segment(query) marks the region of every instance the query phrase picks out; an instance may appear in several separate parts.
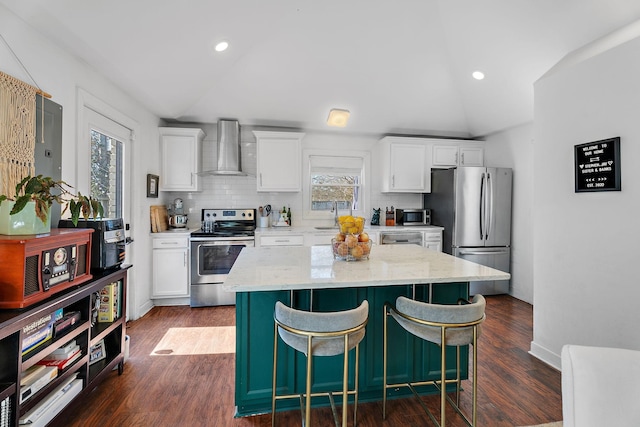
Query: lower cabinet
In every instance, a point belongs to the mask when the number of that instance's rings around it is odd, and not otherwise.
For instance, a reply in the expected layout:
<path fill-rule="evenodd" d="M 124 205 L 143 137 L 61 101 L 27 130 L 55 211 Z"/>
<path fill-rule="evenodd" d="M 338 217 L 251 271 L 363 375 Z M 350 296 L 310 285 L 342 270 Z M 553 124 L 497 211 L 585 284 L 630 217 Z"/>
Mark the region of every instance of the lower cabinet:
<path fill-rule="evenodd" d="M 314 311 L 338 311 L 356 307 L 365 299 L 369 301 L 370 309 L 365 338 L 360 344 L 359 401 L 382 401 L 383 367 L 383 306 L 386 301 L 394 301 L 399 296 L 412 296 L 414 291 L 412 285 L 382 287 L 325 289 L 320 290 L 253 292 L 238 293 L 236 309 L 236 340 L 237 344 L 235 402 L 239 416 L 271 412 L 272 358 L 274 332 L 273 313 L 276 300 L 299 309 L 308 310 L 312 301 Z M 391 320 L 389 324 L 388 382 L 405 382 L 411 380 L 439 379 L 440 375 L 440 354 L 439 347 L 419 339 L 409 334 Z M 304 392 L 306 377 L 306 357 L 278 340 L 278 394 Z M 313 365 L 314 391 L 341 390 L 343 355 L 328 357 L 315 357 Z M 468 298 L 468 283 L 448 283 L 430 285 L 416 285 L 415 293 L 416 299 L 427 300 L 430 292 L 433 302 L 453 304 L 461 297 Z M 277 410 L 299 408 L 299 401 L 292 399 L 278 401 Z M 463 376 L 467 375 L 468 349 L 463 347 L 461 355 Z M 389 398 L 411 394 L 407 388 L 388 391 Z M 451 375 L 455 376 L 455 352 L 449 352 L 447 359 L 448 366 L 452 366 Z M 354 352 L 349 353 L 350 374 L 354 369 Z M 314 404 L 328 406 L 328 400 L 314 399 Z M 420 392 L 435 393 L 436 389 L 424 388 Z M 333 396 L 340 402 L 340 396 Z"/>
<path fill-rule="evenodd" d="M 127 271 L 130 265 L 118 270 L 101 273 L 92 272 L 94 279 L 78 287 L 66 290 L 40 303 L 35 304 L 23 310 L 0 310 L 0 401 L 2 408 L 0 415 L 0 425 L 14 427 L 20 424 L 43 425 L 65 425 L 64 411 L 73 410 L 82 397 L 92 390 L 117 367 L 119 375 L 123 372 L 126 335 L 126 309 Z M 61 359 L 54 368 L 38 368 L 42 365 L 52 366 L 51 359 Z M 57 395 L 63 396 L 57 400 L 53 399 Z"/>
<path fill-rule="evenodd" d="M 184 236 L 166 237 L 153 237 L 153 269 L 152 298 L 164 298 L 189 297 L 189 239 L 187 235 Z"/>
<path fill-rule="evenodd" d="M 304 234 L 291 234 L 273 235 L 269 235 L 263 235 L 259 236 L 256 240 L 256 247 L 281 246 L 304 246 Z"/>
<path fill-rule="evenodd" d="M 442 230 L 434 230 L 432 231 L 425 231 L 423 239 L 423 246 L 436 251 L 442 252 Z"/>

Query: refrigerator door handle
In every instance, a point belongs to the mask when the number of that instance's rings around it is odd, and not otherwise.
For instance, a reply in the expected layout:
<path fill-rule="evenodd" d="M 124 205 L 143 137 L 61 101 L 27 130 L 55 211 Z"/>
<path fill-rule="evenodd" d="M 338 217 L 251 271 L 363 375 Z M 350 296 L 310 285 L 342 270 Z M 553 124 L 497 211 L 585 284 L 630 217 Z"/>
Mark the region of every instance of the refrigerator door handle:
<path fill-rule="evenodd" d="M 493 198 L 494 194 L 494 188 L 493 182 L 491 179 L 491 174 L 487 171 L 487 193 L 486 210 L 489 212 L 485 218 L 485 240 L 489 240 L 488 239 L 491 232 L 491 224 L 493 220 L 494 208 Z"/>
<path fill-rule="evenodd" d="M 507 253 L 508 252 L 503 250 L 489 251 L 482 251 L 464 250 L 460 250 L 459 253 L 461 255 L 499 255 Z"/>
<path fill-rule="evenodd" d="M 485 205 L 485 190 L 486 192 L 485 183 L 485 173 L 482 173 L 480 184 L 480 193 L 479 216 L 479 222 L 480 240 L 484 240 L 484 227 Z"/>

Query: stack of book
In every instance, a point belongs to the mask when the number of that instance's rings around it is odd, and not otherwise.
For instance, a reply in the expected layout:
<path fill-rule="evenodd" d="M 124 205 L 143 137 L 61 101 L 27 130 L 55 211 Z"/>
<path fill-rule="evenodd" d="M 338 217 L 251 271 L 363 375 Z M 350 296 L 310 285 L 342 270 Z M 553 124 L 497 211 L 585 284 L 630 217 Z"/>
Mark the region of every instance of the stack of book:
<path fill-rule="evenodd" d="M 11 426 L 11 415 L 12 417 L 10 397 L 7 397 L 0 402 L 0 427 L 7 427 Z"/>
<path fill-rule="evenodd" d="M 66 379 L 51 392 L 20 418 L 19 425 L 29 425 L 29 427 L 44 427 L 82 390 L 83 380 L 77 377 L 77 372 Z"/>
<path fill-rule="evenodd" d="M 22 354 L 23 356 L 49 340 L 53 337 L 53 326 L 55 322 L 63 317 L 63 309 L 59 309 L 54 312 L 46 315 L 35 321 L 23 327 L 22 336 Z"/>
<path fill-rule="evenodd" d="M 112 322 L 121 316 L 121 305 L 119 300 L 120 292 L 120 286 L 121 282 L 114 282 L 104 287 L 100 292 L 100 305 L 98 315 L 98 322 Z"/>
<path fill-rule="evenodd" d="M 41 360 L 36 364 L 51 367 L 56 367 L 58 371 L 62 371 L 73 364 L 78 359 L 82 356 L 81 349 L 74 339 L 63 346 L 55 350 L 48 356 L 44 359 Z"/>
<path fill-rule="evenodd" d="M 20 402 L 21 404 L 33 396 L 41 389 L 58 376 L 58 369 L 54 366 L 35 365 L 30 368 L 23 372 L 22 371 L 20 382 Z"/>

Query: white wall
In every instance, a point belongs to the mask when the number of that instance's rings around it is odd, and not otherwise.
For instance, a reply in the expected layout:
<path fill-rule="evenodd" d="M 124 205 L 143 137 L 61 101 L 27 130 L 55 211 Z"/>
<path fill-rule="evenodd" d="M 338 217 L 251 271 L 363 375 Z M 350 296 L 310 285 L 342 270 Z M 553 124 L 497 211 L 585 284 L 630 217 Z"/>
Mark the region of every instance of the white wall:
<path fill-rule="evenodd" d="M 75 154 L 80 144 L 86 144 L 77 137 L 79 111 L 77 107 L 79 88 L 124 115 L 136 130 L 132 156 L 134 166 L 132 175 L 128 181 L 131 185 L 132 197 L 131 237 L 136 241 L 128 247 L 130 262 L 134 264 L 129 276 L 129 318 L 137 318 L 151 307 L 150 294 L 151 261 L 149 229 L 149 205 L 157 199 L 146 199 L 146 173 L 159 174 L 158 133 L 157 128 L 159 119 L 141 106 L 111 83 L 103 76 L 43 37 L 4 7 L 0 5 L 0 26 L 3 36 L 39 86 L 52 95 L 52 100 L 63 106 L 63 150 L 62 179 L 86 195 L 89 182 L 78 182 L 78 168 L 89 168 L 88 161 L 80 160 L 78 165 Z M 0 70 L 24 81 L 34 84 L 4 44 L 0 44 Z"/>
<path fill-rule="evenodd" d="M 555 366 L 560 366 L 559 354 L 564 343 L 619 347 L 640 350 L 640 332 L 638 328 L 640 291 L 638 284 L 638 241 L 640 237 L 638 214 L 640 206 L 640 169 L 637 161 L 640 157 L 640 54 L 640 38 L 637 32 L 631 41 L 557 67 L 535 84 L 534 202 L 533 206 L 534 242 L 534 330 L 531 353 Z M 622 192 L 574 193 L 574 145 L 621 136 L 621 158 Z"/>
<path fill-rule="evenodd" d="M 495 167 L 508 167 L 513 169 L 512 216 L 511 278 L 510 295 L 532 304 L 534 292 L 533 285 L 533 230 L 532 223 L 534 175 L 533 170 L 533 123 L 529 123 L 495 134 L 486 137 L 485 154 L 485 165 Z"/>

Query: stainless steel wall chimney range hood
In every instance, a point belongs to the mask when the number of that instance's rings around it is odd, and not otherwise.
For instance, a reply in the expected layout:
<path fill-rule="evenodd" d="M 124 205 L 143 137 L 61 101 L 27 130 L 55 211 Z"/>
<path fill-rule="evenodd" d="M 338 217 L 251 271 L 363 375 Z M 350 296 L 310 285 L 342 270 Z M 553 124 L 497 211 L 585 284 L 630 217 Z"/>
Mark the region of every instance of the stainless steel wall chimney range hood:
<path fill-rule="evenodd" d="M 240 145 L 240 126 L 238 121 L 234 120 L 219 120 L 217 123 L 217 170 L 208 171 L 201 173 L 208 175 L 227 175 L 243 176 L 248 174 L 242 172 L 241 168 Z"/>

